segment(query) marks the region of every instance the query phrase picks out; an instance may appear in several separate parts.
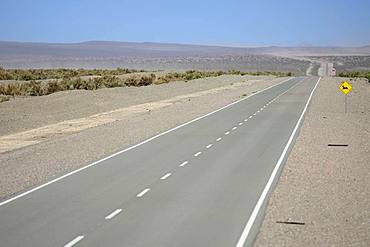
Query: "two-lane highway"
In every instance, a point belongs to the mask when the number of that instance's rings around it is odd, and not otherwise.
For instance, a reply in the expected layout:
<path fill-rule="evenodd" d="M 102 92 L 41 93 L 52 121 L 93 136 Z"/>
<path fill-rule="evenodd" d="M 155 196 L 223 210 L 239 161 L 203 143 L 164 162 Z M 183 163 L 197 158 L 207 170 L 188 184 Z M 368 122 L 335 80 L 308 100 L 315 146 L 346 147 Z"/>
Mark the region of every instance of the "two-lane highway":
<path fill-rule="evenodd" d="M 319 81 L 317 77 L 301 77 L 291 79 L 182 125 L 90 165 L 15 197 L 0 204 L 0 246 L 169 246 L 244 246 L 252 242 L 259 225 L 267 195 L 279 175 L 279 171 L 288 153 L 313 93 Z"/>

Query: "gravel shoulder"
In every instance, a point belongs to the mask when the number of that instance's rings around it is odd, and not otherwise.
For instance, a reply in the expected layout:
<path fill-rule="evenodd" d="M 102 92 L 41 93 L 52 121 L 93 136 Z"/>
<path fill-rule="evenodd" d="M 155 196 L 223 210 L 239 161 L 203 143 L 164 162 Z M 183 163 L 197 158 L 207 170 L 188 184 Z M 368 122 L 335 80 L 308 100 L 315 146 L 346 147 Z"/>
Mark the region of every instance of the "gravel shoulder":
<path fill-rule="evenodd" d="M 95 115 L 107 117 L 109 121 L 96 125 L 89 125 L 85 128 L 60 134 L 42 135 L 37 137 L 41 138 L 45 136 L 45 140 L 0 154 L 0 200 L 78 168 L 124 148 L 132 145 L 166 130 L 235 101 L 243 97 L 285 80 L 287 78 L 239 76 L 226 75 L 214 78 L 207 78 L 184 82 L 179 82 L 136 88 L 117 88 L 92 91 L 67 91 L 39 97 L 33 97 L 19 98 L 0 104 L 1 121 L 0 138 L 11 135 L 18 137 L 22 137 L 24 133 L 34 133 L 35 129 L 81 119 L 96 119 L 90 117 Z M 160 106 L 146 109 L 137 105 Z M 131 114 L 127 114 L 127 109 L 137 109 Z"/>
<path fill-rule="evenodd" d="M 270 198 L 263 223 L 255 242 L 255 246 L 369 246 L 370 240 L 370 142 L 370 83 L 360 79 L 350 81 L 353 87 L 352 91 L 348 96 L 348 113 L 344 114 L 343 96 L 338 89 L 343 80 L 339 78 L 323 78 L 320 83 L 314 96 L 295 144 L 282 172 L 281 176 Z M 348 144 L 348 147 L 331 147 L 327 144 Z M 303 224 L 295 224 L 277 223 L 280 222 L 295 222 Z"/>

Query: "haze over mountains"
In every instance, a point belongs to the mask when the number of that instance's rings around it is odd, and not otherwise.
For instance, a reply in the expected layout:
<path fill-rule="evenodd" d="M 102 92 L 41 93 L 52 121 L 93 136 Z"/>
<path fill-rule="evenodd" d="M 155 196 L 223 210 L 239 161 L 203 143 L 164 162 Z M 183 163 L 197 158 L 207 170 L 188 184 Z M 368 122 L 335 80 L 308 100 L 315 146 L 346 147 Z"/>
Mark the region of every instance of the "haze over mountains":
<path fill-rule="evenodd" d="M 70 57 L 145 57 L 172 56 L 208 56 L 231 55 L 266 54 L 279 54 L 302 55 L 370 55 L 370 46 L 356 47 L 317 47 L 311 46 L 303 47 L 280 47 L 276 46 L 258 47 L 234 47 L 216 46 L 196 45 L 146 42 L 141 43 L 135 42 L 94 41 L 83 42 L 79 43 L 44 43 L 22 42 L 14 42 L 0 41 L 0 57 L 45 56 Z"/>
<path fill-rule="evenodd" d="M 296 56 L 352 55 L 370 55 L 370 46 L 358 47 L 278 47 L 274 46 L 266 47 L 231 47 L 198 45 L 155 43 L 146 42 L 142 43 L 130 42 L 92 41 L 77 43 L 48 43 L 14 42 L 0 41 L 0 66 L 7 68 L 30 68 L 61 67 L 111 68 L 124 67 L 150 69 L 229 69 L 256 70 L 294 70 L 298 71 L 307 66 L 306 62 L 291 59 Z M 291 63 L 298 63 L 298 68 L 288 65 Z"/>

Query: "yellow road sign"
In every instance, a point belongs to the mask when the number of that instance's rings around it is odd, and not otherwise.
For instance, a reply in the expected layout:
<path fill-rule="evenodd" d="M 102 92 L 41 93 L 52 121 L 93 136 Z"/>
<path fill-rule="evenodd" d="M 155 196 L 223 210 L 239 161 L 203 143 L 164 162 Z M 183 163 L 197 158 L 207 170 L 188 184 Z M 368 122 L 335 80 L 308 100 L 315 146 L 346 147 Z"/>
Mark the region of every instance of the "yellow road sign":
<path fill-rule="evenodd" d="M 346 81 L 345 81 L 340 85 L 339 89 L 343 92 L 342 93 L 346 95 L 347 94 L 352 90 L 352 86 Z"/>

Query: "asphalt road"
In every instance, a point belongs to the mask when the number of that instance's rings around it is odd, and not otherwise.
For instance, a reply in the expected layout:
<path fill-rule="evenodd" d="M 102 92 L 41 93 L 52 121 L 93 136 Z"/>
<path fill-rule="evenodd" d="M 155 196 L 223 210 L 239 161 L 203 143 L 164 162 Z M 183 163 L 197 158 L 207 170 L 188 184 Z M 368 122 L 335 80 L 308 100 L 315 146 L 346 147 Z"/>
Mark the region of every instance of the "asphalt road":
<path fill-rule="evenodd" d="M 258 230 L 266 198 L 264 197 L 278 177 L 280 168 L 276 164 L 283 163 L 293 143 L 293 139 L 314 88 L 318 81 L 318 77 L 302 77 L 292 79 L 242 100 L 223 109 L 182 126 L 75 172 L 11 199 L 0 203 L 0 246 L 8 247 L 17 246 L 173 246 L 241 246 L 250 244 Z"/>

